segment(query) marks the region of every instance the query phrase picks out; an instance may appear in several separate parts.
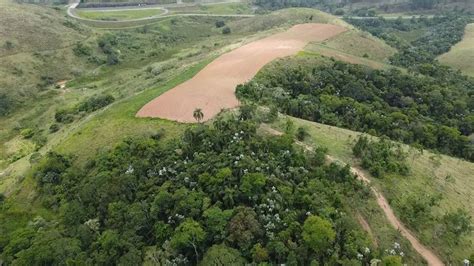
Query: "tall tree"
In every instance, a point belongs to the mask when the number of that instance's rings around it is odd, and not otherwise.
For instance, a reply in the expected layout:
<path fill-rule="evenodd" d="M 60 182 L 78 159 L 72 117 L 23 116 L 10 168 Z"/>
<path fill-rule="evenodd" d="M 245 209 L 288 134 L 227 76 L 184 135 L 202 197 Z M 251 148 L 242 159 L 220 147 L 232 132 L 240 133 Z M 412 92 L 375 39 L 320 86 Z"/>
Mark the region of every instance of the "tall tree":
<path fill-rule="evenodd" d="M 201 122 L 201 121 L 204 117 L 204 115 L 201 108 L 196 108 L 193 113 L 193 116 L 195 120 L 199 123 Z"/>

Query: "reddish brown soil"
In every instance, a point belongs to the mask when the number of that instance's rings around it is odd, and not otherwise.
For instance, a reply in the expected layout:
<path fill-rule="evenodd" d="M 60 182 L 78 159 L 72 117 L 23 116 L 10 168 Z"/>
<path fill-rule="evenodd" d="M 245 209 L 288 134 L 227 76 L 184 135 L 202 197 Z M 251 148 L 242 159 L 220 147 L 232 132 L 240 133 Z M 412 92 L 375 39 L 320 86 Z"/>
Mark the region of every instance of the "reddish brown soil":
<path fill-rule="evenodd" d="M 191 79 L 164 93 L 147 104 L 137 113 L 137 117 L 155 117 L 182 122 L 195 122 L 193 111 L 197 108 L 201 108 L 204 115 L 204 120 L 211 119 L 223 109 L 238 107 L 239 103 L 234 93 L 236 86 L 250 80 L 266 64 L 275 59 L 295 54 L 302 49 L 308 43 L 314 41 L 322 41 L 345 31 L 345 27 L 327 24 L 310 24 L 297 25 L 286 31 L 245 45 L 221 56 L 212 62 Z"/>

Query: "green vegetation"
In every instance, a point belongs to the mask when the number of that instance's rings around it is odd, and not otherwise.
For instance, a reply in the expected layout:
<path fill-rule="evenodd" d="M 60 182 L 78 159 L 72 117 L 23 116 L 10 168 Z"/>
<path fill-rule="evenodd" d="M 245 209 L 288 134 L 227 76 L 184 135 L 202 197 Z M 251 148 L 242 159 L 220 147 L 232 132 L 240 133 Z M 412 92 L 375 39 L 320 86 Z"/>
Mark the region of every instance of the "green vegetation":
<path fill-rule="evenodd" d="M 131 28 L 116 30 L 94 29 L 64 18 L 61 9 L 12 4 L 6 12 L 27 14 L 37 23 L 51 22 L 50 28 L 27 24 L 29 43 L 18 28 L 1 36 L 0 53 L 2 57 L 0 87 L 0 243 L 1 261 L 7 264 L 166 264 L 316 264 L 367 265 L 379 260 L 385 265 L 421 265 L 422 260 L 398 231 L 389 226 L 370 191 L 342 164 L 325 162 L 325 152 L 348 163 L 361 165 L 377 177 L 372 183 L 382 188 L 398 216 L 415 232 L 422 242 L 436 250 L 447 263 L 456 264 L 472 255 L 472 182 L 473 164 L 423 150 L 420 145 L 471 159 L 472 143 L 467 136 L 472 133 L 471 81 L 445 68 L 428 64 L 417 66 L 416 73 L 388 69 L 389 58 L 395 58 L 396 50 L 369 34 L 356 30 L 334 17 L 313 9 L 289 9 L 251 18 L 173 17 L 140 23 L 120 24 Z M 213 122 L 200 123 L 205 115 L 200 109 L 193 112 L 198 125 L 187 125 L 156 119 L 136 119 L 137 110 L 152 99 L 193 76 L 217 55 L 249 40 L 270 34 L 295 24 L 307 22 L 335 23 L 352 29 L 321 44 L 311 44 L 297 59 L 283 60 L 260 73 L 256 83 L 246 85 L 255 95 L 262 92 L 261 103 L 271 105 L 260 118 L 255 105 L 245 105 L 238 111 L 227 112 Z M 440 51 L 451 45 L 458 34 L 460 20 L 451 24 L 437 17 L 433 22 L 418 21 L 408 30 L 395 30 L 391 33 L 419 51 L 439 53 L 423 43 L 441 39 Z M 253 14 L 249 4 L 234 3 L 221 5 L 199 5 L 187 8 L 200 13 Z M 375 137 L 358 137 L 358 133 L 278 115 L 278 110 L 298 116 L 415 144 L 411 147 Z M 286 132 L 282 137 L 263 135 L 259 118 Z M 316 53 L 383 69 L 378 71 L 315 57 Z M 124 17 L 137 18 L 145 15 L 141 12 L 120 11 Z M 293 1 L 292 5 L 314 6 L 310 1 Z M 309 144 L 315 149 L 301 149 L 301 142 Z M 8 24 L 19 16 L 8 15 Z M 30 86 L 17 91 L 17 84 Z M 418 39 L 417 34 L 426 34 L 426 39 Z M 358 10 L 369 15 L 370 8 Z M 182 8 L 170 12 L 189 12 Z M 404 47 L 393 45 L 402 52 Z"/>
<path fill-rule="evenodd" d="M 98 264 L 139 263 L 147 250 L 153 249 L 152 257 L 156 260 L 193 263 L 221 258 L 233 261 L 256 261 L 272 263 L 296 262 L 302 264 L 317 263 L 354 263 L 360 260 L 367 261 L 384 255 L 385 251 L 371 246 L 365 235 L 346 214 L 350 210 L 347 201 L 353 197 L 367 198 L 364 187 L 350 172 L 348 168 L 335 164 L 325 165 L 320 162 L 311 163 L 302 151 L 295 148 L 290 137 L 264 137 L 256 133 L 257 126 L 254 121 L 233 117 L 217 119 L 212 126 L 201 125 L 186 129 L 182 138 L 163 143 L 158 138 L 139 138 L 127 140 L 111 151 L 99 155 L 84 167 L 74 167 L 70 157 L 50 152 L 35 168 L 34 179 L 38 187 L 42 204 L 52 210 L 57 218 L 51 219 L 37 217 L 31 224 L 2 235 L 2 255 L 6 263 L 56 264 L 67 258 L 69 262 Z M 226 253 L 216 254 L 217 247 Z"/>
<path fill-rule="evenodd" d="M 122 11 L 118 10 L 110 11 L 102 11 L 80 10 L 76 11 L 77 15 L 83 18 L 98 20 L 118 21 L 123 20 L 139 19 L 151 17 L 158 16 L 164 13 L 164 11 L 160 9 L 139 9 L 137 10 L 130 10 Z"/>
<path fill-rule="evenodd" d="M 474 200 L 470 194 L 474 186 L 471 180 L 474 172 L 474 164 L 458 159 L 418 149 L 405 145 L 400 145 L 407 156 L 405 162 L 410 171 L 407 175 L 396 173 L 386 173 L 382 179 L 378 178 L 371 179 L 373 185 L 379 186 L 397 214 L 417 235 L 422 242 L 438 252 L 445 262 L 457 263 L 472 255 L 472 244 L 474 240 L 474 234 L 463 231 L 471 216 L 470 222 L 472 226 L 474 214 Z M 295 118 L 287 117 L 281 115 L 281 119 L 271 125 L 283 132 L 287 125 L 287 119 L 291 119 L 295 127 L 305 127 L 309 135 L 304 142 L 308 145 L 327 148 L 327 154 L 351 165 L 356 165 L 362 161 L 351 152 L 361 133 Z M 368 221 L 378 239 L 392 234 L 383 226 L 387 226 L 384 217 L 373 217 L 378 207 L 371 206 L 370 201 L 356 207 L 370 219 Z M 454 237 L 455 228 L 465 232 L 458 238 Z M 364 135 L 369 137 L 369 142 L 375 142 L 379 138 Z M 450 222 L 446 224 L 446 217 L 457 217 Z"/>
<path fill-rule="evenodd" d="M 372 176 L 379 178 L 384 176 L 386 172 L 389 173 L 396 173 L 402 175 L 408 175 L 409 171 L 408 167 L 405 162 L 407 155 L 402 149 L 400 145 L 396 146 L 391 142 L 383 138 L 379 141 L 375 142 L 370 141 L 367 137 L 361 136 L 356 142 L 352 150 L 355 157 L 359 158 L 361 161 L 361 166 L 369 171 Z"/>
<path fill-rule="evenodd" d="M 462 41 L 452 47 L 448 53 L 441 55 L 438 59 L 441 63 L 452 67 L 460 70 L 467 75 L 474 76 L 474 24 L 469 24 L 465 30 L 465 34 Z"/>
<path fill-rule="evenodd" d="M 169 10 L 171 14 L 189 13 L 204 14 L 214 14 L 219 15 L 226 14 L 253 14 L 253 11 L 248 3 L 220 3 L 218 4 L 210 4 L 212 5 L 201 4 L 190 6 L 174 7 L 170 7 Z"/>
<path fill-rule="evenodd" d="M 341 52 L 356 56 L 360 58 L 365 58 L 384 63 L 388 63 L 391 56 L 396 53 L 395 49 L 391 47 L 381 40 L 372 36 L 366 32 L 354 30 L 349 30 L 330 39 L 320 44 L 312 44 L 315 46 L 322 46 Z M 307 47 L 306 50 L 313 51 L 317 47 Z"/>
<path fill-rule="evenodd" d="M 390 58 L 391 64 L 416 69 L 423 68 L 423 64 L 434 63 L 434 59 L 438 56 L 449 51 L 450 47 L 460 41 L 463 35 L 465 26 L 471 21 L 470 17 L 462 14 L 454 12 L 428 19 L 423 17 L 406 20 L 399 18 L 396 20 L 387 20 L 382 17 L 374 19 L 347 19 L 347 21 L 376 36 L 385 40 L 389 44 L 400 51 Z M 412 40 L 403 40 L 398 33 L 405 33 L 424 29 L 425 33 Z"/>
<path fill-rule="evenodd" d="M 421 145 L 426 148 L 435 149 L 441 152 L 458 156 L 474 161 L 473 145 L 468 137 L 472 132 L 473 115 L 470 110 L 469 89 L 474 85 L 473 81 L 465 80 L 451 84 L 445 82 L 444 75 L 433 77 L 405 74 L 395 69 L 387 70 L 374 70 L 358 65 L 352 65 L 337 61 L 324 60 L 320 57 L 279 60 L 260 74 L 252 81 L 237 88 L 237 94 L 241 99 L 256 101 L 263 104 L 278 106 L 279 110 L 289 115 L 340 127 L 344 127 L 380 136 L 387 136 L 394 140 L 399 140 L 407 143 Z"/>

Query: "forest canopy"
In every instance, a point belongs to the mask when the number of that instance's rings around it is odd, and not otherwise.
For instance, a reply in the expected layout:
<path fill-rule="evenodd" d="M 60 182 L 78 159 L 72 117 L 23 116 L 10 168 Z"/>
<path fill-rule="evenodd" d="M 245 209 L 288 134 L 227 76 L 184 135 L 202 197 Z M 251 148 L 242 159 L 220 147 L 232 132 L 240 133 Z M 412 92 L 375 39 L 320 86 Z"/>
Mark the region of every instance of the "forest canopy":
<path fill-rule="evenodd" d="M 237 88 L 237 95 L 243 100 L 251 100 L 263 104 L 277 106 L 280 111 L 289 115 L 309 120 L 368 133 L 378 136 L 384 136 L 410 144 L 414 144 L 474 161 L 474 145 L 469 138 L 474 129 L 474 115 L 471 111 L 474 107 L 474 82 L 466 78 L 451 82 L 447 77 L 450 70 L 436 69 L 441 73 L 431 76 L 404 73 L 397 69 L 383 70 L 375 70 L 359 65 L 354 65 L 338 61 L 316 59 L 316 60 L 297 58 L 279 61 L 260 74 L 252 81 Z"/>
<path fill-rule="evenodd" d="M 241 265 L 245 263 L 295 264 L 328 263 L 353 264 L 387 256 L 382 248 L 376 249 L 351 217 L 348 199 L 356 197 L 366 200 L 370 194 L 365 186 L 345 167 L 335 164 L 324 164 L 324 157 L 304 152 L 293 144 L 293 137 L 288 135 L 271 137 L 257 134 L 257 123 L 249 115 L 217 119 L 212 126 L 198 125 L 187 129 L 183 137 L 166 143 L 160 141 L 159 137 L 127 140 L 111 151 L 99 155 L 82 168 L 75 167 L 72 157 L 54 153 L 47 155 L 36 167 L 34 176 L 44 205 L 58 214 L 59 220 L 49 220 L 38 217 L 25 227 L 1 236 L 0 245 L 6 263 L 42 265 L 69 264 L 97 264 L 106 265 L 148 263 L 197 264 L 206 265 L 218 262 Z"/>

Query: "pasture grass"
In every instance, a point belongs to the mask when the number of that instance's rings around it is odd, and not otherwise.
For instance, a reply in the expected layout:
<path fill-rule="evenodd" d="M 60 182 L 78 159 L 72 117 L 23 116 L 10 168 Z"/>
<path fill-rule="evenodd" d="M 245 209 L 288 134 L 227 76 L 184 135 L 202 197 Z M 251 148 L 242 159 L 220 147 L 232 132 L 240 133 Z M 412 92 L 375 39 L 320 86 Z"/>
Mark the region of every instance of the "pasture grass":
<path fill-rule="evenodd" d="M 322 42 L 322 45 L 337 50 L 359 57 L 366 58 L 371 60 L 380 62 L 384 63 L 388 63 L 388 58 L 394 54 L 396 50 L 381 40 L 365 32 L 357 30 L 349 30 L 330 39 L 326 41 Z"/>
<path fill-rule="evenodd" d="M 214 14 L 219 15 L 226 14 L 252 14 L 254 13 L 251 7 L 248 3 L 222 3 L 218 4 L 206 5 L 201 4 L 191 6 L 175 7 L 168 8 L 171 14 L 195 13 L 202 14 Z"/>
<path fill-rule="evenodd" d="M 83 18 L 96 20 L 115 21 L 127 20 L 148 18 L 158 16 L 164 14 L 164 11 L 160 9 L 148 9 L 126 10 L 103 11 L 82 9 L 78 9 L 76 12 L 77 15 Z"/>

